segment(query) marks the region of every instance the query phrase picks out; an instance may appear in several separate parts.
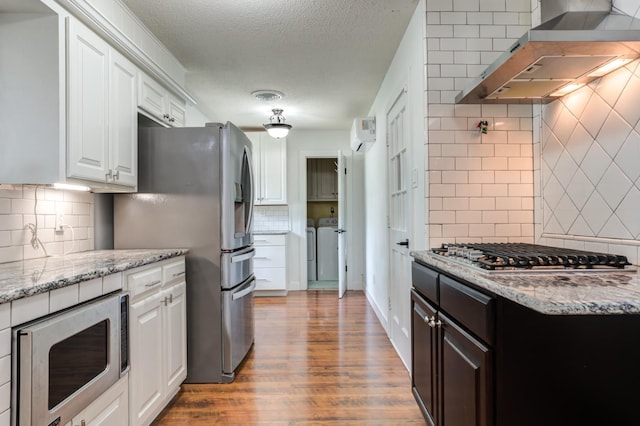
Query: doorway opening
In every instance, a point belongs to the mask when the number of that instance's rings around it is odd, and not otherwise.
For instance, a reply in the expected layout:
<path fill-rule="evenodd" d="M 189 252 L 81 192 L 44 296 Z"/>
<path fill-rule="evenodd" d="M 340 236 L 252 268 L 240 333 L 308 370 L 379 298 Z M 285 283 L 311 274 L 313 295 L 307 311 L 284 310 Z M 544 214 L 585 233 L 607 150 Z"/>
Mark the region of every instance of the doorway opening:
<path fill-rule="evenodd" d="M 339 269 L 338 260 L 338 211 L 339 207 L 338 196 L 338 158 L 333 156 L 328 158 L 306 158 L 307 196 L 306 202 L 307 220 L 306 228 L 307 258 L 307 290 L 338 290 Z"/>

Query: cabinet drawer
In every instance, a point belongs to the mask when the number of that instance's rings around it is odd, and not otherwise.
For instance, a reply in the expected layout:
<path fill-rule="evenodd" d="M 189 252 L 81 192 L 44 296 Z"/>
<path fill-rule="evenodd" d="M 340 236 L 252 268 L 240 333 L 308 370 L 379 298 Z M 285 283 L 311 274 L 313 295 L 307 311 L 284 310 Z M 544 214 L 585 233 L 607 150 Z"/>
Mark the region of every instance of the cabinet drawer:
<path fill-rule="evenodd" d="M 266 235 L 263 234 L 259 235 L 254 235 L 254 246 L 258 247 L 259 246 L 285 246 L 285 239 L 286 235 L 270 235 L 272 234 Z"/>
<path fill-rule="evenodd" d="M 424 297 L 437 304 L 439 300 L 438 295 L 438 278 L 439 274 L 437 272 L 415 262 L 412 262 L 412 283 L 414 288 Z"/>
<path fill-rule="evenodd" d="M 263 267 L 284 268 L 285 266 L 285 246 L 266 246 L 264 247 L 256 247 L 255 249 L 256 253 L 254 259 L 254 269 Z"/>
<path fill-rule="evenodd" d="M 440 307 L 452 317 L 481 339 L 488 343 L 493 343 L 494 337 L 494 320 L 495 298 L 474 289 L 444 275 L 440 275 L 439 279 L 440 295 Z"/>
<path fill-rule="evenodd" d="M 162 270 L 160 266 L 130 274 L 127 281 L 129 290 L 132 294 L 134 296 L 144 293 L 146 291 L 159 287 L 162 282 Z"/>
<path fill-rule="evenodd" d="M 285 268 L 256 268 L 254 272 L 256 281 L 256 285 L 255 290 L 286 290 L 286 275 Z"/>
<path fill-rule="evenodd" d="M 182 257 L 180 260 L 173 262 L 167 264 L 162 267 L 162 273 L 163 285 L 173 282 L 180 279 L 184 279 L 186 271 L 185 268 L 185 262 Z"/>

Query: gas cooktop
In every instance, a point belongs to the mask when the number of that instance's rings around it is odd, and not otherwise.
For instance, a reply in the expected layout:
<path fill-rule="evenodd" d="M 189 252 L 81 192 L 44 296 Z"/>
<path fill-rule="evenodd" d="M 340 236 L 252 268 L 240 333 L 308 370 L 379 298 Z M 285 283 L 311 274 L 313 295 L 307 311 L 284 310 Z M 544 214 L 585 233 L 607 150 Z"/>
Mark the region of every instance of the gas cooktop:
<path fill-rule="evenodd" d="M 438 248 L 431 249 L 433 255 L 445 257 L 451 261 L 493 272 L 511 272 L 515 271 L 530 272 L 538 271 L 555 272 L 590 272 L 637 271 L 631 265 L 626 256 L 610 254 L 524 243 L 466 243 L 464 244 L 443 244 Z"/>

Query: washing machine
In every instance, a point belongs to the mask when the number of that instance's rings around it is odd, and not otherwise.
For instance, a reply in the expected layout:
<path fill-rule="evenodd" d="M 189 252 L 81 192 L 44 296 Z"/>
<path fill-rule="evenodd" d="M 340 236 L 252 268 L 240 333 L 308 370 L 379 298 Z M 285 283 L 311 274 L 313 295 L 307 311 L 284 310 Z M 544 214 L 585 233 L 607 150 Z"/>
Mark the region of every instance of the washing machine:
<path fill-rule="evenodd" d="M 316 230 L 313 218 L 308 218 L 306 227 L 307 255 L 307 266 L 308 274 L 307 279 L 310 281 L 317 281 L 317 257 L 316 234 Z"/>
<path fill-rule="evenodd" d="M 337 234 L 338 220 L 334 216 L 327 218 L 320 218 L 318 221 L 318 227 L 316 231 L 317 241 L 317 279 L 320 281 L 338 281 L 338 232 Z"/>

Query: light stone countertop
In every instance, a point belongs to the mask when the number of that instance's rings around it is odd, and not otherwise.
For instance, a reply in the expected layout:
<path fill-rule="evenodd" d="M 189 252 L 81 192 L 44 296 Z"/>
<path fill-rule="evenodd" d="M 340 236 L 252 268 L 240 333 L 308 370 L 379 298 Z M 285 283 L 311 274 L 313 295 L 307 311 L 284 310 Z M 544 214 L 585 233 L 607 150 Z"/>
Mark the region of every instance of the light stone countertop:
<path fill-rule="evenodd" d="M 140 249 L 136 250 L 107 250 L 80 252 L 62 256 L 34 259 L 0 264 L 0 304 L 60 288 L 70 285 L 168 259 L 187 254 L 187 249 Z"/>
<path fill-rule="evenodd" d="M 640 276 L 636 270 L 629 272 L 517 272 L 493 274 L 434 256 L 430 251 L 412 251 L 411 256 L 421 263 L 432 266 L 512 301 L 541 313 L 555 315 L 599 315 L 640 314 Z"/>
<path fill-rule="evenodd" d="M 284 235 L 289 233 L 291 231 L 287 230 L 254 230 L 253 233 L 255 235 Z"/>

